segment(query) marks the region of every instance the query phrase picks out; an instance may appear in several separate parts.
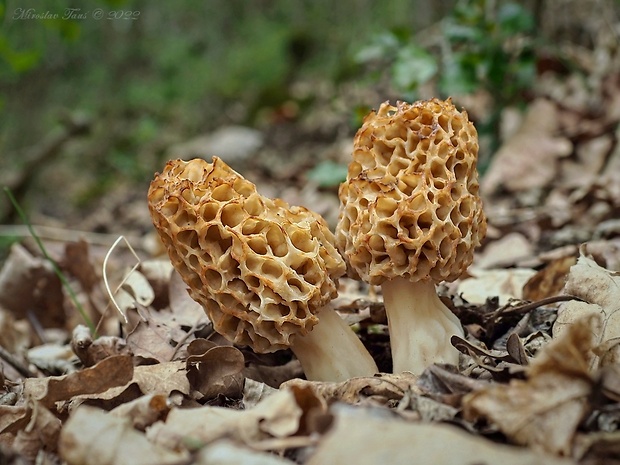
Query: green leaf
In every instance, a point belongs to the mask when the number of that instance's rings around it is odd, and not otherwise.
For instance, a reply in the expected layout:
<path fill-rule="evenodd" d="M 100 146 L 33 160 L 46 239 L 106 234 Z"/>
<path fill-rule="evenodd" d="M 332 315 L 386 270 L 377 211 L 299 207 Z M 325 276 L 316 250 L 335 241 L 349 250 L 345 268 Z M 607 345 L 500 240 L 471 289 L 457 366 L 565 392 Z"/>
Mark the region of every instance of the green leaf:
<path fill-rule="evenodd" d="M 364 64 L 385 59 L 386 58 L 392 56 L 399 46 L 399 40 L 393 33 L 389 32 L 377 35 L 376 35 L 367 46 L 362 47 L 354 56 L 354 61 L 358 64 Z"/>
<path fill-rule="evenodd" d="M 484 37 L 482 32 L 479 27 L 461 24 L 449 19 L 442 22 L 441 28 L 445 37 L 452 42 L 471 42 L 476 43 L 481 41 Z"/>
<path fill-rule="evenodd" d="M 27 71 L 35 67 L 39 63 L 41 56 L 40 51 L 34 49 L 30 50 L 18 51 L 12 48 L 6 37 L 0 36 L 0 57 L 8 63 L 13 72 L 19 74 Z"/>
<path fill-rule="evenodd" d="M 437 72 L 438 68 L 435 58 L 429 53 L 423 49 L 414 45 L 410 45 L 400 49 L 398 53 L 392 69 L 392 79 L 395 86 L 401 90 L 413 90 L 430 80 Z"/>
<path fill-rule="evenodd" d="M 346 180 L 347 172 L 347 167 L 348 166 L 336 163 L 330 160 L 326 160 L 319 163 L 311 170 L 307 173 L 307 177 L 311 180 L 315 182 L 321 187 L 332 187 L 337 186 L 342 182 Z"/>
<path fill-rule="evenodd" d="M 439 85 L 442 94 L 446 96 L 461 95 L 473 92 L 480 86 L 476 76 L 475 57 L 465 54 L 463 55 L 456 55 L 453 60 L 446 63 L 441 73 Z"/>
<path fill-rule="evenodd" d="M 531 32 L 534 26 L 534 20 L 531 14 L 529 14 L 525 8 L 518 4 L 510 2 L 502 5 L 498 12 L 498 17 L 499 29 L 504 37 L 511 36 L 518 33 Z"/>

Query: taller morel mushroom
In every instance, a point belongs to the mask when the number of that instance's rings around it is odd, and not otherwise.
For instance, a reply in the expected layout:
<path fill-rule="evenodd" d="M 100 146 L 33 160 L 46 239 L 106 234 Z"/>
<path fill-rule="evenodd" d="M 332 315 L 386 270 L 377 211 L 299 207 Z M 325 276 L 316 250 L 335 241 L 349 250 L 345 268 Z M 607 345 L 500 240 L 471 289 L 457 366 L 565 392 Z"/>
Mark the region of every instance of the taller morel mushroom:
<path fill-rule="evenodd" d="M 459 112 L 450 101 L 432 100 L 409 104 L 400 102 L 393 106 L 386 102 L 377 111 L 369 113 L 355 137 L 353 153 L 346 180 L 340 187 L 341 210 L 336 232 L 337 243 L 347 262 L 349 274 L 373 285 L 381 285 L 388 321 L 395 372 L 410 371 L 418 375 L 429 365 L 436 362 L 458 364 L 458 353 L 449 341 L 452 335 L 464 335 L 459 319 L 441 302 L 436 293 L 435 283 L 456 280 L 472 262 L 474 250 L 486 233 L 486 220 L 482 210 L 476 166 L 478 149 L 477 133 L 465 112 Z"/>
<path fill-rule="evenodd" d="M 258 353 L 271 352 L 291 346 L 309 380 L 340 381 L 355 376 L 372 376 L 378 371 L 375 363 L 353 331 L 330 306 L 330 301 L 336 296 L 338 278 L 345 273 L 345 265 L 335 246 L 334 237 L 321 216 L 302 207 L 294 207 L 279 199 L 270 199 L 260 195 L 253 184 L 234 171 L 219 158 L 214 157 L 211 164 L 202 159 L 169 161 L 161 174 L 155 176 L 148 193 L 149 207 L 153 222 L 168 252 L 174 266 L 188 286 L 191 297 L 202 305 L 212 322 L 216 331 L 235 343 L 252 347 Z"/>

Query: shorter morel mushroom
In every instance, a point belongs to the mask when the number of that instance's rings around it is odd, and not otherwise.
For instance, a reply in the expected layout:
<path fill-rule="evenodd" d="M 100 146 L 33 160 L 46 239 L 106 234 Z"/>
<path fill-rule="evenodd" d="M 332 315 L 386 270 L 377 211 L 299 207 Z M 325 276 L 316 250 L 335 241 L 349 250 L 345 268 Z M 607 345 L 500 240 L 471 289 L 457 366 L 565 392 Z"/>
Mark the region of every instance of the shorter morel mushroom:
<path fill-rule="evenodd" d="M 212 163 L 199 159 L 188 161 L 177 160 L 168 162 L 163 172 L 155 176 L 148 193 L 149 207 L 154 225 L 167 249 L 173 265 L 188 286 L 191 297 L 201 304 L 212 321 L 215 330 L 234 343 L 251 346 L 259 354 L 291 347 L 309 380 L 340 381 L 356 376 L 372 376 L 378 371 L 374 361 L 354 332 L 329 304 L 337 293 L 337 281 L 345 272 L 345 265 L 334 244 L 334 237 L 321 216 L 302 207 L 294 207 L 279 199 L 270 199 L 260 195 L 253 184 L 234 171 L 219 158 L 214 157 Z"/>
<path fill-rule="evenodd" d="M 478 149 L 477 133 L 465 112 L 459 112 L 450 101 L 431 100 L 410 104 L 399 102 L 395 108 L 386 102 L 366 117 L 354 140 L 354 149 L 346 180 L 340 187 L 341 210 L 336 232 L 337 243 L 347 262 L 349 274 L 374 285 L 381 285 L 390 333 L 394 372 L 410 371 L 418 375 L 429 365 L 436 362 L 458 364 L 458 351 L 449 343 L 452 335 L 464 335 L 459 319 L 441 302 L 436 293 L 435 282 L 456 280 L 472 262 L 474 248 L 479 245 L 486 231 L 486 220 L 482 210 L 476 166 Z"/>

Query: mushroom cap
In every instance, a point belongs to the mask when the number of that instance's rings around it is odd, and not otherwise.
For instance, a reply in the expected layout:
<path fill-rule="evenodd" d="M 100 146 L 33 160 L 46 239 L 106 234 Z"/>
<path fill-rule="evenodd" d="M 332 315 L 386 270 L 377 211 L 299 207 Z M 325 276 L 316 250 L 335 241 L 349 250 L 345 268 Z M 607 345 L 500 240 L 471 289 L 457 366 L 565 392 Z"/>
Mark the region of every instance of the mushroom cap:
<path fill-rule="evenodd" d="M 353 153 L 346 180 L 339 188 L 341 207 L 336 232 L 337 245 L 347 261 L 349 274 L 374 285 L 399 277 L 414 281 L 430 279 L 436 282 L 456 280 L 472 262 L 474 250 L 486 233 L 486 220 L 482 209 L 476 167 L 478 148 L 477 133 L 466 112 L 459 112 L 451 102 L 433 99 L 412 104 L 398 102 L 396 107 L 386 102 L 367 116 L 355 136 Z"/>
<path fill-rule="evenodd" d="M 168 162 L 162 173 L 156 175 L 149 188 L 148 200 L 151 217 L 175 268 L 188 286 L 191 297 L 202 305 L 212 322 L 216 331 L 234 343 L 250 346 L 259 353 L 271 352 L 288 347 L 292 336 L 306 334 L 318 321 L 316 313 L 336 295 L 337 279 L 345 273 L 346 267 L 335 246 L 335 240 L 325 221 L 317 214 L 302 207 L 292 207 L 282 200 L 263 197 L 258 193 L 255 185 L 234 171 L 219 158 L 213 157 L 212 164 L 200 158 L 189 161 L 176 160 Z"/>

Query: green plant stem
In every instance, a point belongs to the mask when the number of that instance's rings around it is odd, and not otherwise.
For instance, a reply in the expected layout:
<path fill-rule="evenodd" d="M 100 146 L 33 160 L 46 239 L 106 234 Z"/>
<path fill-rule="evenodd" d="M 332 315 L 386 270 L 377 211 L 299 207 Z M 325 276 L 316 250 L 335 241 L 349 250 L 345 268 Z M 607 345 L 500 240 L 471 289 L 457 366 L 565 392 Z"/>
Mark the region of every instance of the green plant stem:
<path fill-rule="evenodd" d="M 21 219 L 27 227 L 44 257 L 48 260 L 51 265 L 53 270 L 60 280 L 68 293 L 70 297 L 84 321 L 90 330 L 92 335 L 96 338 L 96 329 L 92 321 L 88 316 L 79 301 L 75 293 L 67 279 L 54 260 L 50 256 L 26 215 L 9 188 L 4 186 L 4 190 Z"/>

